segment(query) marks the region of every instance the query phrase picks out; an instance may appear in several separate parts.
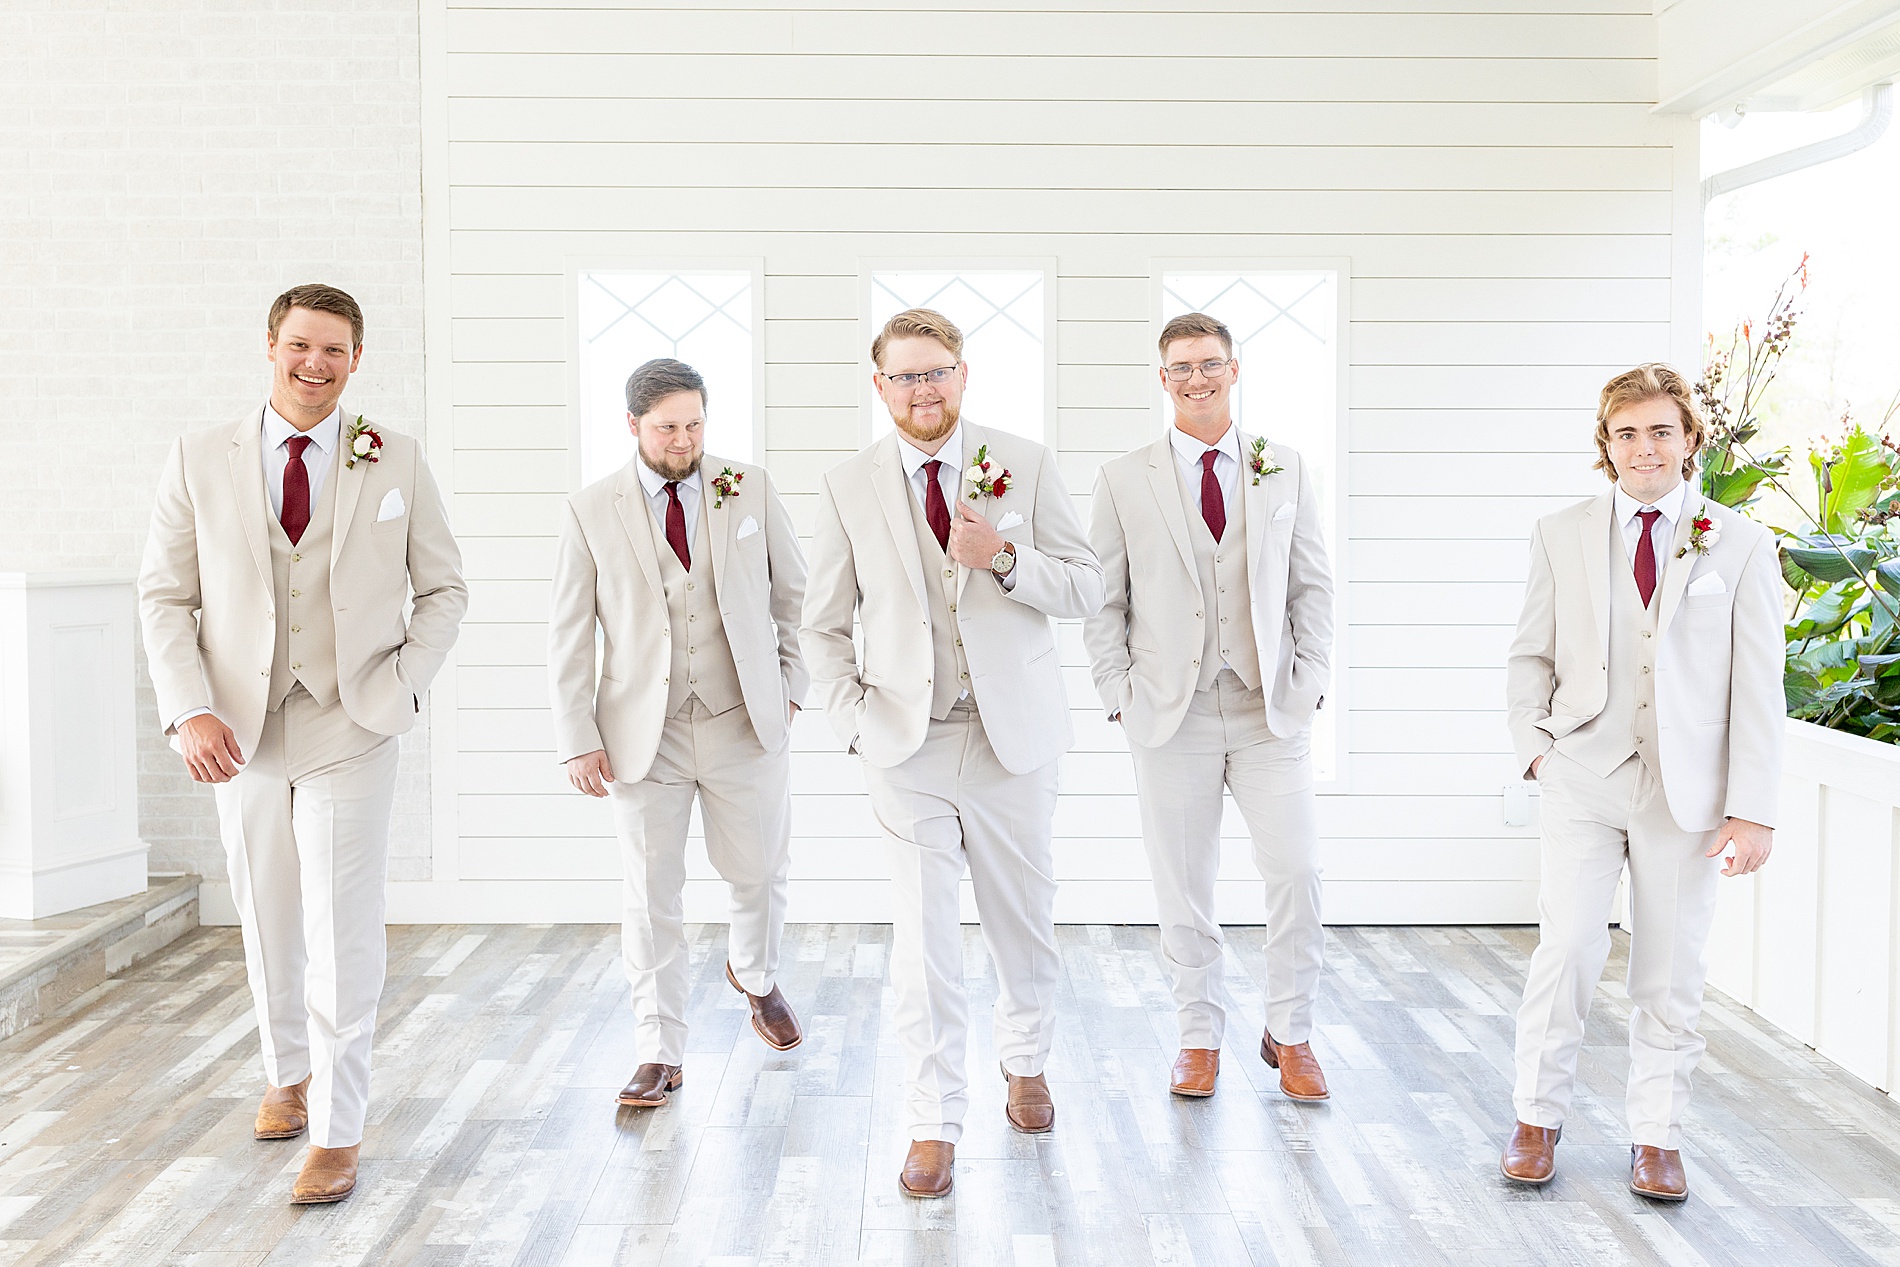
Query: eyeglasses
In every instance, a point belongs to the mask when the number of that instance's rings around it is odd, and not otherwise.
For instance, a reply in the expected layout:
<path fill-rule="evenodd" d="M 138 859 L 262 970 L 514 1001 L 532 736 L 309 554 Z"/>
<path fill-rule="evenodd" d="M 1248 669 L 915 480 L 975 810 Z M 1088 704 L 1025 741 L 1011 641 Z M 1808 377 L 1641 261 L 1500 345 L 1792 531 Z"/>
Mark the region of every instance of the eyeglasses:
<path fill-rule="evenodd" d="M 957 366 L 939 368 L 919 373 L 880 374 L 887 382 L 896 387 L 906 389 L 914 388 L 922 381 L 934 386 L 941 385 L 954 373 Z"/>
<path fill-rule="evenodd" d="M 1212 359 L 1198 364 L 1180 363 L 1170 364 L 1164 369 L 1170 381 L 1181 382 L 1187 381 L 1197 369 L 1205 379 L 1214 380 L 1222 377 L 1229 372 L 1230 362 L 1226 360 Z"/>

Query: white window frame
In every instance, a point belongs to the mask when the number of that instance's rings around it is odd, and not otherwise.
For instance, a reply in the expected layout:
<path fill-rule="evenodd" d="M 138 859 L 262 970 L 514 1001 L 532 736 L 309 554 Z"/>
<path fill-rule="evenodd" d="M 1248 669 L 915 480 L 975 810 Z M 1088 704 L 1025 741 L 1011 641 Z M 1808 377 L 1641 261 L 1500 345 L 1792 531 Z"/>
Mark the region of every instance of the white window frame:
<path fill-rule="evenodd" d="M 871 318 L 874 273 L 1042 273 L 1043 283 L 1043 444 L 1053 452 L 1059 451 L 1059 427 L 1057 413 L 1057 259 L 1050 257 L 904 256 L 900 257 L 859 257 L 858 264 L 857 306 L 859 329 L 858 387 L 860 419 L 859 434 L 861 447 L 872 443 L 879 411 L 885 408 L 868 381 L 873 368 L 868 351 L 881 325 Z"/>
<path fill-rule="evenodd" d="M 726 257 L 612 256 L 608 257 L 568 257 L 564 262 L 564 345 L 567 355 L 567 398 L 570 490 L 582 487 L 585 420 L 582 408 L 581 361 L 580 288 L 586 274 L 598 272 L 655 272 L 673 274 L 710 273 L 749 273 L 752 349 L 752 397 L 749 403 L 753 465 L 766 466 L 764 259 L 756 256 Z M 708 382 L 708 393 L 714 401 L 722 400 L 718 383 Z M 629 375 L 636 366 L 627 366 Z"/>
<path fill-rule="evenodd" d="M 1152 335 L 1149 346 L 1153 350 L 1164 325 L 1164 277 L 1181 274 L 1219 276 L 1271 272 L 1333 273 L 1336 303 L 1334 326 L 1336 365 L 1332 506 L 1325 519 L 1327 555 L 1333 579 L 1335 631 L 1325 709 L 1335 710 L 1333 778 L 1315 781 L 1316 792 L 1325 795 L 1350 795 L 1352 700 L 1351 696 L 1350 549 L 1347 528 L 1350 487 L 1350 260 L 1345 257 L 1199 257 L 1152 259 L 1150 280 Z M 1159 430 L 1165 432 L 1172 422 L 1166 395 L 1157 382 L 1154 410 Z"/>

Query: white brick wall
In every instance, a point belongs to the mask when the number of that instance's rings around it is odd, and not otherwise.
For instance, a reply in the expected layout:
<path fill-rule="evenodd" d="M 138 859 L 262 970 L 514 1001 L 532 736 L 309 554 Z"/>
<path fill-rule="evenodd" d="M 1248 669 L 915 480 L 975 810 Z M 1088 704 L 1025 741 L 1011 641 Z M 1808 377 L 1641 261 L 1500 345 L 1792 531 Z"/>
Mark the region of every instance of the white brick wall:
<path fill-rule="evenodd" d="M 319 279 L 349 289 L 367 309 L 367 350 L 348 405 L 401 430 L 420 431 L 423 414 L 418 18 L 415 0 L 356 0 L 346 11 L 305 0 L 250 6 L 199 0 L 132 6 L 101 0 L 10 0 L 0 53 L 0 569 L 136 568 L 155 482 L 168 441 L 183 430 L 231 421 L 263 399 L 262 325 L 270 299 L 290 284 Z M 190 782 L 160 738 L 148 680 L 141 665 L 141 825 L 155 865 L 224 874 L 210 794 Z M 405 740 L 392 876 L 426 880 L 430 866 L 427 730 Z"/>

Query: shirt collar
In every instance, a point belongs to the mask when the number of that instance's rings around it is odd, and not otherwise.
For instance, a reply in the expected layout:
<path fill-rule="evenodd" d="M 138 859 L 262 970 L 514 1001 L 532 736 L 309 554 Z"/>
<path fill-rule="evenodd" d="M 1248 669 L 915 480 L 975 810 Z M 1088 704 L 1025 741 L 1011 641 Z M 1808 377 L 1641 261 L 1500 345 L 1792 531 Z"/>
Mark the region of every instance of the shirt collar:
<path fill-rule="evenodd" d="M 1672 491 L 1646 506 L 1659 511 L 1672 527 L 1679 522 L 1689 483 L 1685 480 L 1678 483 Z M 1637 501 L 1617 484 L 1615 491 L 1616 522 L 1620 525 L 1626 525 L 1646 504 Z"/>
<path fill-rule="evenodd" d="M 1239 463 L 1238 429 L 1231 423 L 1214 445 L 1207 445 L 1176 426 L 1170 425 L 1169 438 L 1175 452 L 1183 461 L 1199 466 L 1205 453 L 1211 450 L 1222 453 Z"/>
<path fill-rule="evenodd" d="M 649 498 L 661 496 L 668 481 L 663 475 L 652 469 L 640 455 L 636 454 L 634 460 L 643 489 Z M 697 492 L 701 486 L 700 470 L 696 470 L 678 483 Z"/>
<path fill-rule="evenodd" d="M 934 460 L 941 461 L 961 475 L 961 424 L 959 423 L 935 455 L 927 454 L 910 443 L 901 430 L 895 432 L 898 443 L 899 455 L 903 462 L 907 478 L 914 476 L 924 463 Z"/>
<path fill-rule="evenodd" d="M 333 454 L 340 440 L 341 410 L 339 406 L 323 421 L 307 432 L 301 432 L 267 403 L 263 415 L 262 425 L 264 446 L 267 450 L 282 447 L 291 436 L 302 434 L 308 436 L 325 454 Z"/>

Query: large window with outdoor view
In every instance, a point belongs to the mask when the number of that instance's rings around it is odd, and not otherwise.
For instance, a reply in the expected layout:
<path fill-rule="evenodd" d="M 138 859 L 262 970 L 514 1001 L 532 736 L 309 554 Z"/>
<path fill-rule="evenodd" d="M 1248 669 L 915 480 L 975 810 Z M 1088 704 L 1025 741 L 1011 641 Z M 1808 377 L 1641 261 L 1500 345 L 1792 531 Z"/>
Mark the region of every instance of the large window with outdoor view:
<path fill-rule="evenodd" d="M 862 276 L 868 332 L 873 335 L 892 315 L 910 308 L 931 308 L 949 317 L 965 335 L 964 360 L 971 367 L 961 413 L 970 420 L 1044 442 L 1052 432 L 1049 361 L 1051 339 L 1047 325 L 1046 270 L 1023 268 L 938 270 L 872 266 Z M 873 440 L 891 429 L 889 414 L 873 391 L 867 375 L 861 392 Z"/>
<path fill-rule="evenodd" d="M 759 456 L 760 381 L 756 340 L 760 289 L 755 269 L 600 269 L 581 270 L 576 279 L 579 446 L 582 484 L 592 482 L 624 466 L 635 450 L 626 422 L 625 382 L 633 370 L 650 359 L 667 356 L 693 365 L 707 382 L 706 451 L 743 462 Z"/>
<path fill-rule="evenodd" d="M 1157 329 L 1169 319 L 1187 312 L 1204 312 L 1222 321 L 1233 334 L 1240 375 L 1233 394 L 1235 419 L 1244 431 L 1296 449 L 1309 466 L 1335 580 L 1336 641 L 1328 703 L 1315 719 L 1313 746 L 1316 778 L 1323 781 L 1340 777 L 1339 744 L 1344 682 L 1344 595 L 1339 524 L 1342 351 L 1340 295 L 1341 271 L 1335 268 L 1166 269 L 1159 275 L 1160 307 Z M 1165 416 L 1167 396 L 1156 386 L 1159 405 Z"/>

